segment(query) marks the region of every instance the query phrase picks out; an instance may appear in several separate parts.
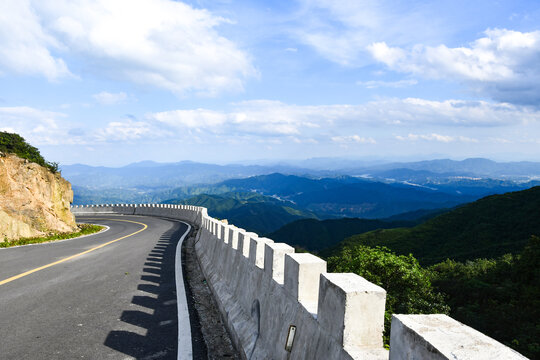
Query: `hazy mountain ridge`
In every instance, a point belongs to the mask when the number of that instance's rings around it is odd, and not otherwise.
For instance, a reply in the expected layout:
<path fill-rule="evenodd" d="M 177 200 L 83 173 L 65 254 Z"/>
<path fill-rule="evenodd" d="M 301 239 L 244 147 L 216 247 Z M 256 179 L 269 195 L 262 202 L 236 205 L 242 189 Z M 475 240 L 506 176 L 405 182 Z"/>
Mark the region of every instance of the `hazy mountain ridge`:
<path fill-rule="evenodd" d="M 129 203 L 158 202 L 173 198 L 185 198 L 205 192 L 216 194 L 234 190 L 227 187 L 227 180 L 279 173 L 286 175 L 294 175 L 312 180 L 324 178 L 355 177 L 364 176 L 375 182 L 395 183 L 432 189 L 453 194 L 462 194 L 480 197 L 489 194 L 519 190 L 540 184 L 540 164 L 531 162 L 521 162 L 499 163 L 484 159 L 469 159 L 461 161 L 445 160 L 446 159 L 406 163 L 387 163 L 375 166 L 372 162 L 357 162 L 349 160 L 329 159 L 317 160 L 315 159 L 297 163 L 306 167 L 295 166 L 286 162 L 272 165 L 243 165 L 239 164 L 225 165 L 206 164 L 186 161 L 175 163 L 158 163 L 147 161 L 131 164 L 120 168 L 96 167 L 78 164 L 74 165 L 65 165 L 61 167 L 63 176 L 72 183 L 75 190 L 75 204 L 88 204 L 102 202 L 125 202 Z M 305 192 L 309 187 L 309 181 L 304 181 L 305 188 L 299 187 L 296 192 Z M 326 171 L 315 165 L 327 164 Z M 332 180 L 327 180 L 327 187 L 332 187 Z M 266 187 L 265 192 L 270 193 L 272 189 Z M 224 188 L 218 190 L 219 184 Z"/>
<path fill-rule="evenodd" d="M 299 168 L 277 167 L 267 167 L 256 165 L 224 165 L 208 164 L 186 161 L 175 163 L 157 163 L 150 161 L 144 161 L 117 168 L 105 167 L 96 167 L 79 164 L 62 166 L 61 169 L 64 176 L 77 186 L 97 189 L 110 188 L 119 188 L 124 189 L 145 187 L 155 189 L 172 188 L 196 184 L 211 184 L 233 178 L 240 178 L 277 172 L 302 174 L 307 173 L 321 173 L 319 172 L 307 171 Z"/>

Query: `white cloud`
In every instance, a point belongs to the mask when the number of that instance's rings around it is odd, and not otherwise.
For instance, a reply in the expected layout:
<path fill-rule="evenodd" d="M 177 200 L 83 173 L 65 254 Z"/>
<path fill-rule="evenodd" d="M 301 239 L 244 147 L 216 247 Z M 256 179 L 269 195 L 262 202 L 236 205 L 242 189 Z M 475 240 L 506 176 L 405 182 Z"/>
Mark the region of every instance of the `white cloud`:
<path fill-rule="evenodd" d="M 507 144 L 511 143 L 512 141 L 508 139 L 502 138 L 496 137 L 498 138 L 489 138 L 488 140 L 496 143 Z"/>
<path fill-rule="evenodd" d="M 367 138 L 365 137 L 361 137 L 355 134 L 356 135 L 344 136 L 337 136 L 331 137 L 331 140 L 335 142 L 342 143 L 349 143 L 351 142 L 367 144 L 365 143 L 374 144 L 377 142 L 372 138 L 370 137 Z"/>
<path fill-rule="evenodd" d="M 301 0 L 302 10 L 300 18 L 301 26 L 294 33 L 300 41 L 312 47 L 324 57 L 332 61 L 345 66 L 361 66 L 371 63 L 366 48 L 370 43 L 391 39 L 397 44 L 403 45 L 418 41 L 430 41 L 437 38 L 446 31 L 447 27 L 441 26 L 436 7 L 428 4 L 421 6 L 412 6 L 408 3 L 383 0 Z"/>
<path fill-rule="evenodd" d="M 417 45 L 408 50 L 397 47 L 390 47 L 384 42 L 374 43 L 367 47 L 376 60 L 385 64 L 391 69 L 396 71 L 415 74 L 429 78 L 457 80 L 467 82 L 474 90 L 487 94 L 496 100 L 506 102 L 537 105 L 540 98 L 540 44 L 540 31 L 526 33 L 504 29 L 493 29 L 485 31 L 485 36 L 474 41 L 467 47 L 450 48 L 444 45 L 432 46 Z"/>
<path fill-rule="evenodd" d="M 232 104 L 230 109 L 221 111 L 204 109 L 176 110 L 147 114 L 143 119 L 154 129 L 165 130 L 176 137 L 184 139 L 195 136 L 201 141 L 223 141 L 230 138 L 241 139 L 263 139 L 267 141 L 275 138 L 283 141 L 324 143 L 329 141 L 344 144 L 348 143 L 379 144 L 378 136 L 387 132 L 390 127 L 394 131 L 410 131 L 411 135 L 402 139 L 415 140 L 428 140 L 442 142 L 477 142 L 476 136 L 468 135 L 486 131 L 492 134 L 502 128 L 515 128 L 529 124 L 540 124 L 540 112 L 523 107 L 509 104 L 498 104 L 482 101 L 468 101 L 458 100 L 436 101 L 414 98 L 406 99 L 384 99 L 357 105 L 340 104 L 332 105 L 303 106 L 283 103 L 278 101 L 260 100 L 249 101 Z M 452 129 L 452 134 L 457 132 L 461 135 L 442 135 L 437 131 L 419 135 L 413 130 L 418 128 L 427 129 Z"/>
<path fill-rule="evenodd" d="M 409 134 L 406 136 L 395 136 L 395 138 L 401 141 L 414 141 L 421 140 L 434 141 L 446 143 L 453 142 L 471 142 L 475 143 L 479 141 L 476 139 L 463 136 L 453 136 L 443 135 L 435 133 L 429 134 Z"/>
<path fill-rule="evenodd" d="M 445 14 L 438 2 L 423 2 L 413 4 L 386 0 L 300 0 L 303 11 L 300 17 L 298 29 L 293 33 L 300 41 L 310 46 L 322 56 L 343 66 L 356 67 L 371 65 L 374 60 L 386 65 L 392 70 L 416 75 L 432 79 L 441 79 L 460 82 L 473 92 L 483 97 L 489 97 L 496 101 L 537 106 L 540 102 L 540 31 L 523 32 L 504 29 L 486 29 L 485 35 L 464 46 L 450 46 L 449 43 L 463 43 L 463 28 L 453 20 L 453 16 Z M 480 8 L 472 2 L 460 4 L 462 11 L 467 12 L 469 7 L 475 12 Z"/>
<path fill-rule="evenodd" d="M 30 0 L 2 0 L 0 4 L 0 70 L 13 72 L 28 75 L 41 75 L 52 81 L 65 77 L 72 76 L 65 62 L 57 55 L 52 55 L 52 51 L 60 50 L 61 46 L 57 40 L 51 36 L 42 28 L 38 14 L 35 13 Z"/>
<path fill-rule="evenodd" d="M 357 84 L 365 87 L 369 89 L 380 88 L 380 87 L 397 88 L 402 88 L 415 85 L 419 82 L 418 81 L 414 79 L 403 79 L 405 80 L 391 81 L 378 81 L 374 80 L 370 81 L 358 81 Z"/>
<path fill-rule="evenodd" d="M 242 90 L 244 81 L 256 73 L 249 56 L 234 43 L 219 34 L 216 27 L 230 22 L 205 10 L 194 8 L 184 3 L 170 0 L 53 0 L 44 1 L 32 0 L 1 2 L 0 15 L 0 65 L 3 69 L 28 74 L 39 74 L 53 80 L 70 74 L 62 57 L 51 55 L 51 51 L 57 49 L 66 59 L 74 57 L 86 59 L 86 65 L 97 72 L 115 79 L 122 78 L 138 84 L 155 86 L 182 95 L 193 93 L 208 95 L 215 95 L 221 92 Z"/>
<path fill-rule="evenodd" d="M 52 145 L 66 142 L 66 129 L 67 125 L 65 121 L 66 115 L 62 113 L 47 111 L 24 106 L 18 107 L 0 107 L 0 131 L 5 131 L 17 133 L 24 137 L 28 141 L 32 144 L 37 145 Z"/>
<path fill-rule="evenodd" d="M 94 94 L 93 97 L 95 100 L 101 104 L 106 105 L 112 105 L 124 102 L 128 97 L 126 93 L 122 92 L 116 93 L 111 93 L 104 91 L 97 94 Z"/>
<path fill-rule="evenodd" d="M 209 129 L 216 128 L 216 129 L 227 121 L 227 114 L 215 111 L 202 109 L 198 109 L 194 110 L 177 110 L 154 113 L 155 114 L 148 114 L 147 117 L 160 123 L 168 125 L 175 128 L 180 128 L 184 127 L 189 128 L 205 128 Z"/>
<path fill-rule="evenodd" d="M 186 128 L 215 131 L 226 128 L 229 133 L 242 132 L 265 134 L 278 134 L 319 133 L 342 127 L 348 130 L 353 127 L 370 126 L 380 127 L 389 125 L 408 126 L 433 125 L 451 127 L 492 127 L 518 125 L 527 123 L 540 122 L 540 112 L 509 104 L 496 104 L 484 101 L 473 101 L 455 100 L 435 101 L 416 98 L 384 99 L 357 105 L 340 104 L 334 105 L 295 105 L 283 103 L 278 101 L 260 100 L 247 101 L 234 104 L 230 111 L 218 111 L 201 109 L 191 110 L 177 110 L 148 114 L 147 119 L 177 128 Z"/>
<path fill-rule="evenodd" d="M 367 45 L 367 49 L 377 61 L 383 62 L 387 65 L 391 67 L 400 62 L 406 57 L 405 51 L 399 48 L 391 48 L 384 42 L 378 42 Z"/>
<path fill-rule="evenodd" d="M 38 109 L 30 107 L 22 106 L 20 107 L 0 107 L 0 131 L 14 132 L 22 136 L 31 144 L 35 146 L 52 145 L 74 145 L 91 144 L 97 142 L 114 142 L 129 141 L 144 138 L 151 138 L 172 136 L 167 132 L 142 121 L 134 121 L 130 120 L 109 122 L 105 127 L 90 128 L 70 121 L 67 114 Z"/>
<path fill-rule="evenodd" d="M 140 121 L 127 120 L 123 121 L 110 122 L 105 128 L 99 129 L 95 137 L 95 141 L 128 141 L 137 140 L 143 138 L 154 137 L 157 135 L 148 123 Z"/>
<path fill-rule="evenodd" d="M 436 101 L 414 98 L 401 99 L 383 99 L 356 105 L 345 104 L 327 105 L 297 105 L 267 100 L 249 101 L 231 104 L 227 110 L 195 109 L 181 109 L 126 117 L 103 124 L 77 124 L 65 114 L 26 107 L 0 107 L 0 129 L 16 131 L 36 145 L 71 144 L 155 142 L 174 141 L 212 145 L 221 144 L 251 144 L 259 142 L 269 144 L 317 144 L 321 146 L 347 146 L 353 144 L 370 144 L 375 147 L 388 145 L 388 141 L 398 142 L 403 141 L 429 142 L 443 144 L 460 143 L 503 143 L 498 140 L 503 135 L 509 142 L 537 133 L 540 126 L 540 112 L 528 107 L 479 101 L 466 101 L 458 100 Z M 391 138 L 388 133 L 395 133 Z"/>

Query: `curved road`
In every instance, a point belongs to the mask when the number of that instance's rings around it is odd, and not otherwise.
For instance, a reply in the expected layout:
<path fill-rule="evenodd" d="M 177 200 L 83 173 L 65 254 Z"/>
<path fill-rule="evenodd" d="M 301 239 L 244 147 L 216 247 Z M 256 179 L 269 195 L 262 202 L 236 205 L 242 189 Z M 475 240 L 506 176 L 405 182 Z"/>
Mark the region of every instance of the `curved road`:
<path fill-rule="evenodd" d="M 78 217 L 78 222 L 90 222 L 108 226 L 109 230 L 91 236 L 43 244 L 0 249 L 0 359 L 177 359 L 177 346 L 179 359 L 192 359 L 192 349 L 187 303 L 177 304 L 175 277 L 175 259 L 177 242 L 189 230 L 186 225 L 176 221 L 152 217 L 103 215 L 92 217 Z M 179 324 L 177 309 L 181 310 Z"/>

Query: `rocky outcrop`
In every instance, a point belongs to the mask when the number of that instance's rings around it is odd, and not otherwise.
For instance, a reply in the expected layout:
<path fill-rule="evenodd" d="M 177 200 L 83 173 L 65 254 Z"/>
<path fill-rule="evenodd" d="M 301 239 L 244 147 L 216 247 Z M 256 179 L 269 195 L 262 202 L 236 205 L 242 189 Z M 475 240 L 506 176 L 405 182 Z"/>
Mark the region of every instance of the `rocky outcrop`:
<path fill-rule="evenodd" d="M 0 159 L 0 241 L 17 239 L 23 237 L 42 236 L 52 232 L 71 232 L 77 230 L 75 219 L 70 210 L 70 204 L 74 198 L 70 183 L 61 177 L 59 173 L 54 174 L 48 169 L 39 165 L 13 155 L 7 155 L 1 154 Z"/>

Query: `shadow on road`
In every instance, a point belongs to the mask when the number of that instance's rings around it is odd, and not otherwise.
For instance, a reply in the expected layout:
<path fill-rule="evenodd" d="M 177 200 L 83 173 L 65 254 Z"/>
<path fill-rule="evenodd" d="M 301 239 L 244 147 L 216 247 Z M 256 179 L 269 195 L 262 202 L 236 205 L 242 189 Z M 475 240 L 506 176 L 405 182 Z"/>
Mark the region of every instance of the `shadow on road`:
<path fill-rule="evenodd" d="M 175 225 L 172 229 L 164 233 L 149 254 L 144 265 L 141 281 L 137 287 L 144 295 L 132 297 L 132 304 L 147 308 L 146 312 L 135 310 L 124 310 L 119 320 L 147 330 L 145 336 L 130 331 L 114 330 L 109 333 L 104 344 L 109 347 L 129 356 L 139 359 L 177 359 L 178 322 L 175 279 L 175 257 L 176 247 L 180 234 L 181 226 Z"/>

